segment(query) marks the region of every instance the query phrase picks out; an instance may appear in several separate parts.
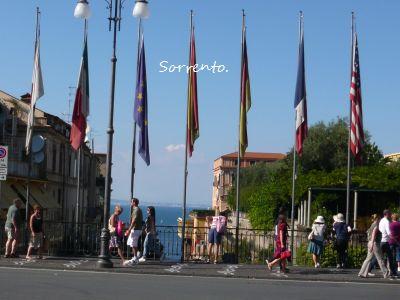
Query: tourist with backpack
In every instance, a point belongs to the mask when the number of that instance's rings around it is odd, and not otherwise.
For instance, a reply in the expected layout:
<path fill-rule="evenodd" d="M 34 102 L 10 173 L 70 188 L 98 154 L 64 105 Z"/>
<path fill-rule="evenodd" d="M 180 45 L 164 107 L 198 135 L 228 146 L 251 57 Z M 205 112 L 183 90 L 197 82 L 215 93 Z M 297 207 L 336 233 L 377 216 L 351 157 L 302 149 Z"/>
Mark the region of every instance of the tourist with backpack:
<path fill-rule="evenodd" d="M 337 253 L 337 269 L 345 268 L 346 265 L 348 244 L 351 232 L 351 227 L 345 222 L 343 213 L 338 213 L 336 217 L 333 227 L 333 232 L 335 240 L 334 247 Z"/>
<path fill-rule="evenodd" d="M 122 221 L 119 220 L 119 217 L 123 210 L 121 206 L 120 205 L 116 205 L 114 211 L 114 212 L 109 219 L 108 228 L 109 226 L 110 236 L 110 242 L 109 246 L 110 250 L 113 248 L 117 248 L 118 254 L 120 256 L 121 260 L 121 264 L 123 264 L 125 260 L 124 258 L 123 251 L 123 225 Z"/>
<path fill-rule="evenodd" d="M 209 263 L 213 255 L 214 257 L 214 264 L 218 263 L 218 257 L 219 255 L 222 238 L 226 230 L 226 217 L 220 214 L 219 208 L 215 208 L 215 216 L 208 219 L 209 226 L 210 226 L 208 234 L 208 258 L 207 262 Z M 214 247 L 214 253 L 212 252 Z"/>
<path fill-rule="evenodd" d="M 320 268 L 319 258 L 322 253 L 323 253 L 324 247 L 324 235 L 326 228 L 325 221 L 323 216 L 318 216 L 314 222 L 310 233 L 308 237 L 309 243 L 307 251 L 312 254 L 312 256 L 315 268 Z"/>

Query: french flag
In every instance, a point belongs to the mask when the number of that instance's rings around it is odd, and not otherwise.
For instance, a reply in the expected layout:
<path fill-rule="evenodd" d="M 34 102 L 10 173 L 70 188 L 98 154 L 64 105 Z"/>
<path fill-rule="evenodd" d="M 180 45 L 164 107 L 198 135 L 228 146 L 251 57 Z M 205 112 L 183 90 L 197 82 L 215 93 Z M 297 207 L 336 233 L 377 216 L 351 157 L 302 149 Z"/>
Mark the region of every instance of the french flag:
<path fill-rule="evenodd" d="M 303 26 L 301 21 L 299 52 L 298 68 L 297 77 L 296 90 L 295 94 L 294 107 L 296 111 L 296 141 L 295 143 L 296 151 L 300 157 L 302 155 L 303 147 L 303 143 L 306 137 L 308 132 L 307 117 L 306 89 L 305 78 L 304 50 L 304 37 Z"/>

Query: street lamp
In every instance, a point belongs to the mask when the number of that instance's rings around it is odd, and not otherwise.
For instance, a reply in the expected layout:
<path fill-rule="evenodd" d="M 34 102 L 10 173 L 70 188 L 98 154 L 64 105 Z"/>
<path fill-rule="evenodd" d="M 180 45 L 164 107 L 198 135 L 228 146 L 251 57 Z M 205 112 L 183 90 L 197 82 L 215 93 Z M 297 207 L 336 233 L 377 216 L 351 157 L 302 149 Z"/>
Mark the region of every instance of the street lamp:
<path fill-rule="evenodd" d="M 146 19 L 149 17 L 148 2 L 149 1 L 143 0 L 135 0 L 135 5 L 132 13 L 134 17 L 139 18 Z"/>
<path fill-rule="evenodd" d="M 83 19 L 87 19 L 90 18 L 91 14 L 91 12 L 89 4 L 87 0 L 79 0 L 74 12 L 74 17 Z"/>
<path fill-rule="evenodd" d="M 97 263 L 98 267 L 105 268 L 112 268 L 113 264 L 110 258 L 109 248 L 110 234 L 108 227 L 108 223 L 110 207 L 111 186 L 112 178 L 111 180 L 112 161 L 113 139 L 114 130 L 113 126 L 114 114 L 115 85 L 116 73 L 116 65 L 117 59 L 116 55 L 117 33 L 120 29 L 122 6 L 125 0 L 105 0 L 108 4 L 107 8 L 109 11 L 109 31 L 113 31 L 113 52 L 111 60 L 111 88 L 109 108 L 109 125 L 107 130 L 108 138 L 107 148 L 106 171 L 105 186 L 104 209 L 103 227 L 101 233 L 100 240 L 101 242 L 99 260 Z M 90 15 L 90 8 L 87 0 L 79 0 L 75 9 L 74 14 L 75 18 L 80 18 L 87 19 Z M 149 14 L 147 6 L 147 1 L 143 0 L 135 0 L 134 17 L 147 18 Z"/>

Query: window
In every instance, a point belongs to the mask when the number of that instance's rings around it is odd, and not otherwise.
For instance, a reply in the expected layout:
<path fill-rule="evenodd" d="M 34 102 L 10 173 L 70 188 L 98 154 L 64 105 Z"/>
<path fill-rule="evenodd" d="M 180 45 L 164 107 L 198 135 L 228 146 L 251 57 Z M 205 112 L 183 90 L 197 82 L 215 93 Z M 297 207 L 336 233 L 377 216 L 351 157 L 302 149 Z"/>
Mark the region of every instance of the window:
<path fill-rule="evenodd" d="M 57 156 L 57 149 L 56 145 L 53 144 L 52 155 L 52 171 L 55 172 L 56 172 Z"/>

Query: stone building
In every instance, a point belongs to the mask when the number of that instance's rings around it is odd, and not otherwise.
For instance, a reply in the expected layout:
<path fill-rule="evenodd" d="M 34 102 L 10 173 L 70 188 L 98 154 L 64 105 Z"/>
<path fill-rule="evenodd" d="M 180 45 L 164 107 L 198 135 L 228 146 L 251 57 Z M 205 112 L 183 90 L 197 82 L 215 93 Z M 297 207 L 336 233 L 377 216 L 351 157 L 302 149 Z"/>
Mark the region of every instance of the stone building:
<path fill-rule="evenodd" d="M 237 170 L 237 152 L 221 156 L 214 161 L 213 170 L 213 182 L 212 205 L 213 208 L 218 207 L 220 211 L 224 211 L 228 209 L 227 196 L 234 183 Z M 276 153 L 268 153 L 246 152 L 244 157 L 241 160 L 241 168 L 245 168 L 260 163 L 270 163 L 284 158 L 286 154 Z"/>
<path fill-rule="evenodd" d="M 77 191 L 77 163 L 78 153 L 70 146 L 69 137 L 71 126 L 56 116 L 47 113 L 39 109 L 35 110 L 35 124 L 32 136 L 41 135 L 45 141 L 43 151 L 45 156 L 37 162 L 33 161 L 29 173 L 30 158 L 26 156 L 25 151 L 26 123 L 30 105 L 30 94 L 25 95 L 18 99 L 0 90 L 0 145 L 9 146 L 8 171 L 7 180 L 0 182 L 0 209 L 3 217 L 6 210 L 15 198 L 19 198 L 26 204 L 26 191 L 29 177 L 30 196 L 29 201 L 30 211 L 35 203 L 43 207 L 44 220 L 71 222 L 76 220 L 76 207 L 79 207 L 79 222 L 92 222 L 101 218 L 104 183 L 101 172 L 102 154 L 95 155 L 86 144 L 82 147 L 81 164 L 81 182 L 78 202 Z"/>

